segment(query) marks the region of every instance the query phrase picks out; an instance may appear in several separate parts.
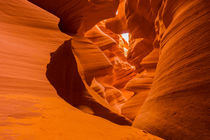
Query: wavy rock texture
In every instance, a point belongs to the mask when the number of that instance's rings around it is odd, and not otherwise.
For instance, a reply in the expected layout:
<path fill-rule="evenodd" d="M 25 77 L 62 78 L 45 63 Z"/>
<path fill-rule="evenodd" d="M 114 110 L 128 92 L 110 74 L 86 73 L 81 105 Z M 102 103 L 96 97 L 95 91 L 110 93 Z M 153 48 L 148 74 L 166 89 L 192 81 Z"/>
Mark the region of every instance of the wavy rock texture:
<path fill-rule="evenodd" d="M 126 60 L 126 58 L 123 53 L 124 53 L 122 49 L 119 47 L 119 43 L 112 38 L 113 35 L 114 37 L 113 33 L 107 31 L 109 30 L 104 28 L 103 30 L 108 32 L 106 34 L 97 26 L 95 26 L 85 34 L 85 38 L 86 37 L 89 39 L 100 48 L 110 61 L 111 62 L 113 67 L 112 71 L 107 73 L 107 75 L 97 76 L 94 77 L 99 81 L 97 82 L 99 82 L 105 86 L 107 85 L 112 86 L 114 86 L 111 88 L 115 88 L 122 89 L 128 81 L 134 77 L 135 75 L 134 69 L 132 67 Z M 97 63 L 98 59 L 96 61 L 94 58 L 94 62 Z M 117 102 L 119 101 L 116 99 L 114 100 Z M 123 96 L 123 93 L 120 95 Z M 119 102 L 120 105 L 122 102 Z M 118 36 L 120 35 L 114 34 Z"/>
<path fill-rule="evenodd" d="M 152 50 L 153 48 L 152 41 L 147 39 L 141 38 L 136 38 L 138 39 L 133 39 L 130 44 L 128 51 L 128 55 L 127 58 L 128 62 L 135 66 L 137 71 L 140 72 L 144 71 L 143 70 L 142 66 L 140 64 L 143 58 L 147 56 Z"/>
<path fill-rule="evenodd" d="M 210 17 L 209 12 L 209 2 L 203 0 L 183 1 L 167 0 L 162 2 L 156 22 L 157 34 L 160 44 L 160 57 L 151 91 L 145 103 L 142 107 L 137 117 L 134 122 L 134 126 L 142 129 L 147 130 L 153 134 L 160 136 L 167 139 L 209 139 L 210 130 L 209 126 L 210 122 L 209 118 L 210 96 L 209 92 L 210 90 L 210 66 L 209 29 L 210 31 L 209 20 Z"/>
<path fill-rule="evenodd" d="M 104 119 L 83 113 L 65 102 L 59 98 L 45 77 L 46 66 L 49 60 L 49 53 L 53 51 L 67 39 L 70 38 L 60 32 L 57 27 L 58 19 L 41 9 L 24 0 L 9 0 L 5 1 L 0 1 L 0 42 L 1 46 L 0 55 L 0 105 L 0 139 L 11 140 L 9 139 L 24 140 L 51 139 L 55 140 L 66 139 L 85 139 L 129 139 L 133 140 L 148 139 L 161 139 L 151 135 L 135 128 L 124 126 L 119 126 Z"/>
<path fill-rule="evenodd" d="M 120 1 L 117 12 L 116 11 L 116 16 L 112 18 L 106 20 L 105 23 L 106 28 L 111 30 L 112 31 L 117 34 L 121 34 L 127 32 L 128 32 L 127 29 L 127 20 L 125 14 L 125 0 L 120 0 Z"/>
<path fill-rule="evenodd" d="M 112 72 L 112 69 L 113 67 L 110 61 L 109 60 L 99 48 L 98 45 L 96 45 L 88 39 L 84 37 L 80 36 L 76 37 L 75 36 L 71 43 L 72 45 L 73 51 L 75 56 L 80 60 L 80 63 L 82 67 L 80 73 L 84 73 L 81 75 L 84 75 L 85 79 L 86 80 L 89 85 L 94 77 L 107 75 L 107 74 Z"/>
<path fill-rule="evenodd" d="M 150 40 L 154 38 L 155 34 L 154 29 L 154 21 L 156 13 L 154 13 L 151 9 L 150 2 L 152 1 L 146 0 L 133 0 L 131 1 L 127 0 L 125 4 L 125 13 L 127 20 L 127 25 L 129 33 L 131 34 L 133 39 L 139 38 L 143 38 L 148 39 Z"/>
<path fill-rule="evenodd" d="M 137 116 L 140 109 L 148 95 L 149 89 L 145 90 L 140 92 L 141 93 L 136 94 L 129 99 L 121 108 L 121 114 L 127 117 L 128 118 L 133 121 L 136 117 Z"/>
<path fill-rule="evenodd" d="M 50 12 L 60 18 L 59 26 L 61 31 L 62 31 L 68 34 L 82 34 L 86 31 L 92 28 L 95 24 L 104 19 L 109 18 L 115 16 L 115 13 L 118 7 L 119 1 L 117 0 L 52 0 L 28 0 L 31 2 Z"/>
<path fill-rule="evenodd" d="M 94 78 L 91 83 L 91 86 L 90 86 L 97 94 L 103 98 L 105 98 L 105 87 Z"/>
<path fill-rule="evenodd" d="M 210 98 L 210 64 L 210 51 L 209 44 L 210 28 L 209 24 L 210 14 L 210 3 L 206 0 L 73 0 L 29 0 L 42 8 L 34 5 L 25 0 L 8 0 L 0 2 L 0 67 L 0 139 L 76 139 L 138 139 L 161 139 L 150 134 L 153 134 L 168 139 L 183 140 L 207 140 L 210 136 L 209 118 Z M 51 52 L 51 59 L 47 69 L 47 77 L 56 90 L 57 94 L 45 77 L 46 66 L 49 61 L 49 52 Z M 129 32 L 129 43 L 125 42 L 119 34 Z M 116 125 L 118 124 L 127 125 L 132 123 L 126 117 L 134 121 L 133 127 Z M 128 48 L 128 57 L 123 56 Z M 135 65 L 135 71 L 131 65 Z M 50 14 L 43 10 L 47 10 Z"/>
<path fill-rule="evenodd" d="M 81 58 L 80 55 L 76 54 L 74 58 L 74 56 L 73 51 L 75 54 L 75 47 L 85 47 L 80 44 L 75 44 L 74 41 L 78 41 L 78 36 L 75 40 L 74 36 L 71 40 L 67 41 L 65 41 L 63 45 L 62 45 L 52 54 L 50 62 L 47 67 L 47 72 L 46 74 L 48 79 L 52 85 L 53 85 L 57 92 L 59 96 L 63 97 L 62 98 L 73 106 L 82 110 L 80 106 L 88 108 L 92 111 L 94 115 L 102 117 L 121 125 L 131 125 L 131 122 L 119 114 L 115 113 L 105 102 L 103 102 L 102 98 L 95 93 L 95 92 L 90 90 L 88 85 L 86 85 L 86 81 L 81 79 L 79 72 L 82 70 L 78 70 L 77 65 L 78 62 L 79 68 L 85 71 L 86 66 L 92 66 L 87 63 L 83 63 L 84 59 Z M 97 54 L 100 58 L 100 54 L 94 53 Z M 88 48 L 88 42 L 86 45 Z M 77 58 L 77 63 L 76 61 L 75 57 Z M 85 56 L 84 54 L 81 56 Z M 87 57 L 90 58 L 91 60 L 91 57 Z M 89 50 L 91 50 L 90 47 Z M 91 54 L 91 52 L 88 53 Z M 95 63 L 90 63 L 93 64 Z M 87 87 L 88 89 L 85 88 Z"/>
<path fill-rule="evenodd" d="M 122 107 L 122 114 L 128 117 L 129 119 L 134 120 L 140 109 L 147 97 L 149 92 L 150 91 L 154 76 L 155 76 L 155 72 L 158 61 L 159 55 L 159 50 L 158 48 L 154 48 L 152 52 L 147 55 L 147 56 L 143 58 L 140 65 L 144 70 L 143 72 L 139 73 L 136 77 L 132 79 L 126 84 L 125 89 L 132 91 L 136 94 L 126 102 Z"/>
<path fill-rule="evenodd" d="M 112 48 L 118 49 L 116 47 L 117 43 L 112 37 L 111 35 L 111 37 L 109 36 L 110 32 L 107 34 L 102 31 L 100 27 L 101 27 L 104 25 L 98 26 L 97 25 L 95 26 L 90 30 L 87 32 L 86 32 L 84 36 L 89 39 L 96 44 L 102 51 Z M 106 30 L 108 29 L 103 29 Z"/>
<path fill-rule="evenodd" d="M 133 78 L 136 74 L 134 71 L 134 70 L 128 62 L 124 62 L 121 60 L 117 58 L 115 59 L 114 72 L 113 70 L 114 76 L 114 80 L 113 85 L 118 88 L 121 89 L 125 86 L 128 81 Z"/>

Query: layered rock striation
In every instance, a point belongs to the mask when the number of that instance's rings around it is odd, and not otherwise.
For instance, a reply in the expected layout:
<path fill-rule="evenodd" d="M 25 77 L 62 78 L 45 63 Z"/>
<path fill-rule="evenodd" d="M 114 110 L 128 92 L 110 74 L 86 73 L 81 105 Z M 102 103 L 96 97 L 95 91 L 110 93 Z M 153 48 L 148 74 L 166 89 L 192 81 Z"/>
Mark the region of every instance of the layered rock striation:
<path fill-rule="evenodd" d="M 9 0 L 0 2 L 0 43 L 2 47 L 0 54 L 1 61 L 0 84 L 0 102 L 1 106 L 0 113 L 0 139 L 132 139 L 161 139 L 150 134 L 167 139 L 206 140 L 210 137 L 209 117 L 210 99 L 210 47 L 209 34 L 210 4 L 207 0 L 97 0 L 29 0 L 40 7 L 38 7 L 25 0 Z M 57 94 L 49 84 L 44 76 L 49 59 L 48 54 L 52 52 L 50 62 L 47 67 L 47 78 L 56 90 Z M 129 32 L 129 42 L 125 41 L 120 34 Z M 121 126 L 119 125 L 132 125 L 133 126 Z M 47 10 L 50 14 L 43 10 Z"/>
<path fill-rule="evenodd" d="M 113 111 L 112 110 L 101 98 L 97 93 L 90 89 L 86 81 L 81 79 L 79 72 L 78 68 L 76 67 L 79 67 L 79 69 L 83 69 L 85 71 L 86 66 L 91 66 L 86 63 L 83 63 L 84 59 L 78 59 L 78 55 L 77 54 L 73 55 L 77 51 L 73 49 L 76 47 L 75 45 L 79 46 L 81 44 L 77 44 L 73 42 L 78 40 L 78 38 L 72 38 L 71 40 L 67 41 L 62 45 L 53 53 L 52 53 L 50 62 L 47 67 L 47 74 L 46 72 L 47 77 L 50 82 L 55 88 L 59 96 L 63 97 L 62 98 L 73 106 L 82 110 L 83 110 L 84 106 L 90 110 L 91 110 L 92 114 L 105 118 L 118 124 L 125 125 L 130 125 L 131 123 L 129 120 Z M 97 55 L 98 58 L 101 55 Z M 77 63 L 78 63 L 79 66 L 77 66 Z M 77 62 L 76 61 L 77 58 Z"/>
<path fill-rule="evenodd" d="M 52 0 L 54 1 L 48 0 L 28 0 L 31 2 L 37 5 L 55 15 L 60 18 L 59 27 L 62 32 L 72 35 L 75 34 L 82 34 L 93 27 L 96 24 L 101 20 L 115 16 L 115 13 L 117 9 L 119 2 L 118 0 L 89 0 Z"/>
<path fill-rule="evenodd" d="M 0 42 L 1 46 L 0 55 L 0 113 L 0 139 L 17 139 L 24 140 L 51 139 L 56 140 L 79 139 L 83 140 L 92 139 L 123 139 L 125 138 L 135 140 L 151 138 L 160 139 L 160 138 L 151 135 L 135 128 L 126 126 L 120 126 L 102 118 L 87 114 L 80 111 L 64 101 L 59 97 L 57 96 L 56 92 L 47 80 L 45 76 L 46 66 L 49 61 L 49 54 L 57 49 L 64 41 L 69 39 L 69 37 L 59 31 L 57 26 L 59 19 L 25 0 L 9 0 L 5 1 L 0 1 Z M 81 107 L 84 110 L 91 113 L 91 111 Z"/>
<path fill-rule="evenodd" d="M 208 114 L 210 90 L 209 85 L 210 79 L 209 75 L 210 69 L 209 65 L 210 61 L 209 34 L 209 2 L 201 0 L 189 1 L 181 1 L 167 0 L 162 2 L 161 7 L 157 10 L 153 4 L 157 2 L 152 2 L 150 7 L 154 11 L 159 11 L 155 20 L 156 38 L 155 43 L 159 42 L 160 50 L 160 56 L 151 90 L 147 98 L 134 122 L 134 126 L 148 131 L 166 139 L 209 139 L 209 116 Z"/>

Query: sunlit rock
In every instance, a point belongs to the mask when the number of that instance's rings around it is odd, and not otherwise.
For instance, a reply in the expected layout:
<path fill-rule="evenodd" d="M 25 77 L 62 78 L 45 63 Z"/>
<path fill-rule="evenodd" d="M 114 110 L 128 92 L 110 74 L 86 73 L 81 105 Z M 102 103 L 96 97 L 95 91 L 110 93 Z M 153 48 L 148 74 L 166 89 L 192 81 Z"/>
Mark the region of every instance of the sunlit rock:
<path fill-rule="evenodd" d="M 129 99 L 122 107 L 122 114 L 133 120 L 136 116 L 141 108 L 141 107 L 145 101 L 151 88 L 152 82 L 153 84 L 153 80 L 155 73 L 156 67 L 158 62 L 159 54 L 158 48 L 154 48 L 152 52 L 150 53 L 145 57 L 143 59 L 141 62 L 141 65 L 144 70 L 144 71 L 140 73 L 134 78 L 129 81 L 128 82 L 125 87 L 126 90 L 132 91 L 135 93 L 134 96 Z"/>
<path fill-rule="evenodd" d="M 208 109 L 210 105 L 209 99 L 209 88 L 210 79 L 209 75 L 210 69 L 209 64 L 210 60 L 209 35 L 208 31 L 210 26 L 208 21 L 209 17 L 209 2 L 200 0 L 196 1 L 184 1 L 180 0 L 176 1 L 170 0 L 162 1 L 162 5 L 159 10 L 158 19 L 160 24 L 157 24 L 157 33 L 160 44 L 160 56 L 151 90 L 147 99 L 141 108 L 139 114 L 136 118 L 133 125 L 136 127 L 147 130 L 153 134 L 160 136 L 166 139 L 208 139 L 210 134 L 208 125 L 209 121 Z"/>
<path fill-rule="evenodd" d="M 60 18 L 59 27 L 62 32 L 72 35 L 73 34 L 82 34 L 91 28 L 97 23 L 101 20 L 115 16 L 115 13 L 118 7 L 119 1 L 117 0 L 89 0 L 79 0 L 81 1 L 75 0 L 28 0 L 31 2 L 37 5 L 55 15 Z"/>
<path fill-rule="evenodd" d="M 30 139 L 75 140 L 97 139 L 114 140 L 128 139 L 129 140 L 160 139 L 153 134 L 166 139 L 177 140 L 208 140 L 210 136 L 209 127 L 210 122 L 209 117 L 210 98 L 209 94 L 210 76 L 209 22 L 210 4 L 207 0 L 77 0 L 1 0 L 0 4 L 0 97 L 0 139 L 5 140 L 15 139 L 26 140 Z M 121 126 L 119 125 L 132 125 L 133 126 Z M 46 79 L 45 71 L 48 79 Z"/>
<path fill-rule="evenodd" d="M 147 39 L 139 38 L 134 40 L 133 39 L 130 43 L 130 46 L 129 46 L 127 59 L 129 63 L 130 63 L 136 67 L 136 71 L 140 72 L 143 71 L 142 66 L 140 64 L 143 58 L 149 54 L 152 50 L 153 48 L 152 41 Z"/>
<path fill-rule="evenodd" d="M 126 19 L 127 21 L 125 14 L 125 0 L 120 0 L 119 6 L 117 12 L 116 11 L 116 16 L 112 18 L 106 20 L 105 22 L 106 28 L 111 30 L 112 31 L 117 34 L 121 34 L 127 32 L 127 24 Z"/>

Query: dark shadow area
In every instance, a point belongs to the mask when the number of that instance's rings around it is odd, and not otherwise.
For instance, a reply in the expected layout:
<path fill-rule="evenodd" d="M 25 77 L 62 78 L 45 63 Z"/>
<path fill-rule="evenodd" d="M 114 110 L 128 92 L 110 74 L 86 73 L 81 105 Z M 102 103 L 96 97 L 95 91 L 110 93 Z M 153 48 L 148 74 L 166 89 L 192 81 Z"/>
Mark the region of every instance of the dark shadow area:
<path fill-rule="evenodd" d="M 88 93 L 84 84 L 79 74 L 76 61 L 71 48 L 71 40 L 67 41 L 66 41 L 53 53 L 51 53 L 51 58 L 50 62 L 47 66 L 47 70 L 46 75 L 48 79 L 55 89 L 60 97 L 73 106 L 77 108 L 80 106 L 86 106 L 92 109 L 94 113 L 94 115 L 104 118 L 113 122 L 120 125 L 131 125 L 131 121 L 122 116 L 111 111 L 103 106 L 99 103 L 95 101 L 93 97 L 89 94 Z"/>

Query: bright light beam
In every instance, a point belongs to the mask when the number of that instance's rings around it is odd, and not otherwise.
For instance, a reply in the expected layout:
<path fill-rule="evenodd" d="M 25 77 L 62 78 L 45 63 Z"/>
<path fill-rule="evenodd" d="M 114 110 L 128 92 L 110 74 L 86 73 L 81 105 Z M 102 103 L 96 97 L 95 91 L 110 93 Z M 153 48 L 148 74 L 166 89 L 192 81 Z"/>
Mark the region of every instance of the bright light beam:
<path fill-rule="evenodd" d="M 116 15 L 118 15 L 118 9 L 116 12 Z"/>
<path fill-rule="evenodd" d="M 129 33 L 125 33 L 121 34 L 121 35 L 125 40 L 128 44 L 129 42 Z"/>

